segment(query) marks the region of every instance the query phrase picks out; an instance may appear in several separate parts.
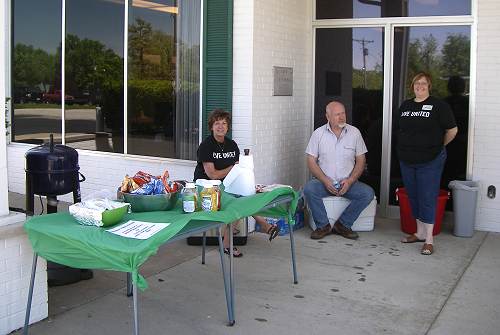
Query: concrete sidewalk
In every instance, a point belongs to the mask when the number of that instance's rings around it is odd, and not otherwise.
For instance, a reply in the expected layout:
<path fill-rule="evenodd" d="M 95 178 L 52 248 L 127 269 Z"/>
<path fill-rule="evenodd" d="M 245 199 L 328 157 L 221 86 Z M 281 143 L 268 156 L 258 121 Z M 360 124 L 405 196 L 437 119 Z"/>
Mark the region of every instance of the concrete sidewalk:
<path fill-rule="evenodd" d="M 499 270 L 500 234 L 476 232 L 473 238 L 457 238 L 446 230 L 437 237 L 435 255 L 422 257 L 419 252 L 421 244 L 402 244 L 398 241 L 403 236 L 399 228 L 399 220 L 377 219 L 374 232 L 361 233 L 359 241 L 351 241 L 332 234 L 319 241 L 309 239 L 310 229 L 300 229 L 295 235 L 299 284 L 292 284 L 289 237 L 279 237 L 270 244 L 265 235 L 257 233 L 249 237 L 247 246 L 241 247 L 245 257 L 235 260 L 236 295 L 235 300 L 236 326 L 226 327 L 227 315 L 218 251 L 212 247 L 208 253 L 206 265 L 201 265 L 199 247 L 187 246 L 182 240 L 164 248 L 145 265 L 142 272 L 147 278 L 150 288 L 138 294 L 140 334 L 288 334 L 498 334 L 500 327 L 500 289 L 498 284 Z M 30 334 L 50 335 L 133 334 L 132 299 L 125 296 L 125 274 L 106 271 L 95 271 L 95 279 L 49 290 L 49 318 L 30 327 Z"/>

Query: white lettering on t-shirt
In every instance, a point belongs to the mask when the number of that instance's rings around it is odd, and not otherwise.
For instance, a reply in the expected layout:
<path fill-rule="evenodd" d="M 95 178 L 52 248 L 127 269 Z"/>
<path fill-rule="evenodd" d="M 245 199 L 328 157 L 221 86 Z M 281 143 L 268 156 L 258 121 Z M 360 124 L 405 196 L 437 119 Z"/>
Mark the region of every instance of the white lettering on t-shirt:
<path fill-rule="evenodd" d="M 236 157 L 236 152 L 234 151 L 230 152 L 222 152 L 224 153 L 217 152 L 213 152 L 213 158 L 216 159 L 221 159 L 232 158 Z"/>
<path fill-rule="evenodd" d="M 433 109 L 433 105 L 423 105 L 422 108 L 422 110 L 431 110 Z"/>
<path fill-rule="evenodd" d="M 429 117 L 430 113 L 429 112 L 419 111 L 413 111 L 415 112 L 411 112 L 411 116 L 422 117 L 427 117 L 425 118 Z"/>
<path fill-rule="evenodd" d="M 401 113 L 401 117 L 409 117 L 407 116 L 414 117 L 423 117 L 427 118 L 430 116 L 430 112 L 428 112 L 421 110 L 423 111 L 406 111 Z"/>

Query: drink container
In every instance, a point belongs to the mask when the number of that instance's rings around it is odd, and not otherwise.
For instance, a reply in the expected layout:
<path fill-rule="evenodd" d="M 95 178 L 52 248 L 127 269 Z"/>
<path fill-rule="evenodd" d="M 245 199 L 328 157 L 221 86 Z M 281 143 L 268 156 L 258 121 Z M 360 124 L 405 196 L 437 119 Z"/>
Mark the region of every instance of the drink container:
<path fill-rule="evenodd" d="M 192 213 L 196 211 L 197 211 L 198 204 L 197 197 L 196 187 L 194 183 L 190 183 L 188 182 L 183 190 L 182 195 L 182 199 L 183 209 L 184 213 Z"/>

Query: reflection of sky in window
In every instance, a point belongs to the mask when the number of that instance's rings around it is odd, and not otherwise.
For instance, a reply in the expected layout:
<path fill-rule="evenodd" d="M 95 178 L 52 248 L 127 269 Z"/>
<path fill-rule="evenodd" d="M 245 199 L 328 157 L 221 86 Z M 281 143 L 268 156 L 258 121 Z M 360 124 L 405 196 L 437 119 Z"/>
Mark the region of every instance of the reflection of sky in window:
<path fill-rule="evenodd" d="M 354 41 L 354 39 L 359 40 L 366 40 L 365 46 L 368 50 L 368 55 L 365 56 L 367 70 L 374 70 L 376 65 L 382 65 L 383 61 L 382 59 L 383 49 L 382 43 L 383 39 L 383 28 L 353 28 L 353 44 L 352 43 L 353 53 L 353 68 L 358 69 L 362 69 L 363 65 L 363 50 L 362 43 Z"/>
<path fill-rule="evenodd" d="M 76 35 L 81 39 L 87 39 L 99 41 L 118 55 L 123 58 L 123 44 L 124 4 L 123 0 L 106 1 L 98 0 L 67 0 L 66 5 L 66 33 Z"/>
<path fill-rule="evenodd" d="M 145 8 L 135 7 L 130 7 L 130 13 L 131 13 L 130 17 L 129 26 L 136 22 L 135 21 L 136 18 L 140 18 L 147 22 L 151 24 L 153 31 L 158 30 L 162 32 L 170 35 L 174 35 L 175 14 L 166 13 L 161 11 L 157 11 Z M 171 6 L 175 6 L 174 1 L 170 0 L 155 0 L 154 2 L 158 4 L 166 5 Z"/>
<path fill-rule="evenodd" d="M 446 15 L 471 15 L 471 0 L 393 0 L 382 0 L 378 1 L 368 1 L 366 2 L 379 3 L 383 2 L 390 3 L 399 3 L 402 1 L 408 2 L 408 14 L 401 13 L 401 16 L 423 16 Z M 353 0 L 353 17 L 356 18 L 377 17 L 381 17 L 381 5 L 363 3 L 358 0 Z"/>
<path fill-rule="evenodd" d="M 377 64 L 382 65 L 383 61 L 382 57 L 383 53 L 383 28 L 353 28 L 353 39 L 360 40 L 364 39 L 368 41 L 374 41 L 371 43 L 366 43 L 365 46 L 368 50 L 368 54 L 366 57 L 366 64 L 367 70 L 373 70 Z M 462 34 L 470 38 L 470 26 L 446 26 L 444 27 L 410 27 L 404 28 L 410 30 L 409 42 L 431 35 L 436 39 L 437 45 L 437 53 L 440 53 L 443 45 L 449 35 L 457 35 Z M 358 69 L 362 69 L 363 65 L 363 53 L 361 43 L 353 41 L 352 45 L 353 51 L 353 68 Z"/>
<path fill-rule="evenodd" d="M 20 43 L 33 46 L 36 49 L 41 49 L 51 54 L 56 54 L 57 48 L 60 44 L 61 38 L 61 0 L 46 0 L 42 1 L 30 0 L 17 0 L 14 5 L 14 43 Z"/>
<path fill-rule="evenodd" d="M 66 0 L 66 10 L 67 33 L 76 35 L 81 39 L 86 38 L 99 41 L 123 58 L 123 30 L 124 0 Z M 14 8 L 14 33 L 15 43 L 23 43 L 46 51 L 51 54 L 55 54 L 61 42 L 61 0 L 16 0 Z M 131 20 L 140 17 L 151 23 L 153 30 L 159 30 L 169 34 L 173 34 L 174 24 L 174 15 L 163 12 L 142 8 L 137 8 L 130 6 Z M 170 0 L 157 0 L 153 2 L 172 6 L 174 2 Z"/>
<path fill-rule="evenodd" d="M 444 43 L 449 35 L 457 35 L 461 34 L 466 36 L 470 39 L 470 26 L 448 26 L 444 27 L 409 27 L 410 31 L 410 41 L 412 42 L 416 39 L 422 40 L 422 38 L 431 35 L 436 39 L 437 45 L 437 53 L 440 53 Z"/>

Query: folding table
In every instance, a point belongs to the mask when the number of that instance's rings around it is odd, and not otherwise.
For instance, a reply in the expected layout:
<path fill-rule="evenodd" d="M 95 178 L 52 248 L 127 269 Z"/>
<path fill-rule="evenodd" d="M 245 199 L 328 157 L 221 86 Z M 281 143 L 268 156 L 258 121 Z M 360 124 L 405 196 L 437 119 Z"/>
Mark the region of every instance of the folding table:
<path fill-rule="evenodd" d="M 199 212 L 184 214 L 179 203 L 172 211 L 133 213 L 127 214 L 123 221 L 134 220 L 150 222 L 167 222 L 169 226 L 146 240 L 129 239 L 107 232 L 105 228 L 81 225 L 68 213 L 59 213 L 33 217 L 24 224 L 34 251 L 34 253 L 24 328 L 24 334 L 28 334 L 28 328 L 32 297 L 38 256 L 57 263 L 77 268 L 117 270 L 127 273 L 127 291 L 133 295 L 134 315 L 134 334 L 139 335 L 137 296 L 137 288 L 143 289 L 147 288 L 147 282 L 139 273 L 140 266 L 163 245 L 197 234 L 204 233 L 211 229 L 217 228 L 219 232 L 219 251 L 224 282 L 227 311 L 230 326 L 235 323 L 234 310 L 234 291 L 232 226 L 231 222 L 256 214 L 274 217 L 287 217 L 289 226 L 294 284 L 297 280 L 293 234 L 293 217 L 299 196 L 293 189 L 284 187 L 269 192 L 238 198 L 223 192 L 222 197 L 222 209 L 217 212 Z M 228 223 L 230 248 L 229 273 L 226 269 L 223 250 L 221 228 Z M 203 245 L 202 261 L 204 263 L 205 245 Z"/>

